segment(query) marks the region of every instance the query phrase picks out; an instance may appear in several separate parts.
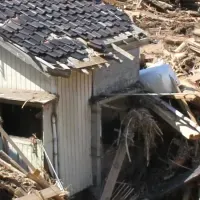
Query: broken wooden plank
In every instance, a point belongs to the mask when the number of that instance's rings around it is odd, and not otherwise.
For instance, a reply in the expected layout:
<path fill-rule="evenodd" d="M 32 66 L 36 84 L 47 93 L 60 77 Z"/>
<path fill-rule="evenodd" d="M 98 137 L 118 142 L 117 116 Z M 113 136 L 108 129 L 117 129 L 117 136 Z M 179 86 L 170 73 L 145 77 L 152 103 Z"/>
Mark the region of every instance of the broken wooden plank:
<path fill-rule="evenodd" d="M 64 196 L 65 194 L 66 196 L 66 192 L 61 191 L 57 186 L 51 186 L 47 188 L 40 191 L 35 191 L 35 192 L 19 198 L 15 198 L 14 200 L 39 200 L 43 199 L 43 200 L 47 199 L 60 195 Z"/>
<path fill-rule="evenodd" d="M 182 42 L 180 45 L 180 46 L 177 47 L 174 51 L 175 53 L 179 53 L 183 51 L 187 46 L 186 42 Z"/>
<path fill-rule="evenodd" d="M 118 107 L 106 104 L 103 104 L 102 107 L 109 108 L 117 111 L 121 111 L 122 112 L 127 110 L 123 108 L 118 108 Z"/>
<path fill-rule="evenodd" d="M 159 9 L 160 9 L 164 12 L 167 12 L 167 10 L 172 10 L 173 9 L 172 5 L 169 4 L 165 2 L 163 2 L 156 0 L 144 0 L 147 2 L 153 5 Z"/>
<path fill-rule="evenodd" d="M 169 124 L 176 130 L 188 139 L 199 139 L 200 137 L 200 127 L 189 119 L 189 118 L 186 117 L 181 113 L 177 110 L 172 107 L 165 102 L 158 98 L 152 97 L 152 99 L 147 102 L 146 105 L 146 106 L 158 115 Z"/>
<path fill-rule="evenodd" d="M 133 61 L 135 57 L 123 49 L 114 44 L 111 44 L 114 50 L 116 51 L 127 58 Z"/>
<path fill-rule="evenodd" d="M 71 57 L 70 62 L 71 60 L 74 65 L 74 69 L 91 68 L 89 67 L 95 66 L 101 64 L 107 63 L 107 61 L 103 58 L 99 56 L 94 57 L 89 58 L 89 60 L 85 61 L 80 61 L 76 59 L 72 59 Z"/>
<path fill-rule="evenodd" d="M 27 158 L 13 141 L 9 136 L 0 125 L 0 132 L 2 135 L 2 136 L 6 138 L 6 139 L 14 148 L 23 160 L 26 165 L 33 171 L 35 170 L 35 168 L 32 164 Z"/>
<path fill-rule="evenodd" d="M 194 100 L 194 99 L 199 97 L 200 99 L 200 94 L 199 92 L 195 92 L 179 93 L 133 93 L 129 92 L 131 93 L 119 93 L 111 95 L 108 95 L 107 98 L 111 98 L 116 99 L 122 97 L 120 98 L 124 97 L 139 96 L 149 96 L 162 97 L 166 97 L 175 99 L 179 99 Z M 103 102 L 104 100 L 101 101 Z M 107 102 L 106 100 L 105 102 Z M 104 103 L 100 103 L 102 104 Z"/>
<path fill-rule="evenodd" d="M 6 168 L 6 169 L 10 169 L 9 170 L 18 174 L 20 174 L 21 177 L 25 177 L 26 175 L 14 167 L 10 164 L 1 159 L 0 160 L 0 165 Z"/>
<path fill-rule="evenodd" d="M 186 99 L 181 99 L 179 100 L 178 100 L 180 104 L 180 106 L 181 106 L 183 110 L 185 110 L 188 115 L 193 122 L 197 123 L 196 118 L 194 116 L 187 103 L 185 100 Z M 182 93 L 181 92 L 181 90 L 180 89 L 173 78 L 171 77 L 170 77 L 172 84 L 176 92 Z"/>
<path fill-rule="evenodd" d="M 23 160 L 26 165 L 30 168 L 32 172 L 35 172 L 36 170 L 34 166 L 32 164 L 26 157 L 18 147 L 9 136 L 0 125 L 0 132 L 7 140 L 13 147 L 16 150 L 19 155 Z M 28 176 L 30 178 L 40 185 L 43 189 L 50 187 L 49 186 L 49 184 L 44 178 L 37 174 L 37 176 L 33 173 L 34 174 L 29 173 Z M 54 196 L 55 200 L 64 200 L 61 197 L 57 196 Z"/>
<path fill-rule="evenodd" d="M 167 44 L 179 45 L 186 41 L 187 40 L 189 39 L 187 37 L 179 36 L 167 36 L 169 37 L 165 37 L 164 40 Z"/>
<path fill-rule="evenodd" d="M 116 153 L 112 166 L 105 184 L 103 192 L 101 197 L 100 200 L 110 200 L 111 197 L 117 180 L 119 174 L 124 160 L 125 159 L 126 151 L 126 147 L 124 143 L 120 143 L 119 147 Z"/>

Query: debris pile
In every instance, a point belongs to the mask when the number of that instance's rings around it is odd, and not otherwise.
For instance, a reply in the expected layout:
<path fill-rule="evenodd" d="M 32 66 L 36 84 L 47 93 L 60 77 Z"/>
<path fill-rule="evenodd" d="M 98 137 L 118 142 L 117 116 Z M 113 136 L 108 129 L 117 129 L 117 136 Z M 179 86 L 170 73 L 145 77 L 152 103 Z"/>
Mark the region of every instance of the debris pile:
<path fill-rule="evenodd" d="M 23 168 L 3 151 L 0 151 L 0 199 L 7 200 L 12 200 L 10 199 L 19 200 L 24 200 L 33 199 L 37 200 L 44 199 L 49 199 L 62 200 L 67 199 L 68 192 L 61 188 L 59 184 L 55 181 L 50 179 L 45 179 L 42 172 L 34 168 L 34 167 L 15 144 L 2 127 L 0 127 L 1 137 L 3 137 L 5 141 L 9 142 L 18 153 L 23 160 L 23 162 L 27 165 L 29 170 Z"/>
<path fill-rule="evenodd" d="M 200 124 L 199 122 L 200 112 L 197 112 L 199 108 L 199 104 L 194 103 L 197 99 L 198 103 L 200 99 L 200 92 L 194 87 L 189 88 L 181 84 L 176 75 L 172 76 L 171 71 L 166 72 L 167 65 L 161 64 L 150 68 L 154 74 L 160 74 L 154 77 L 149 74 L 155 81 L 147 82 L 147 80 L 141 79 L 144 83 L 151 84 L 151 87 L 147 88 L 140 82 L 139 85 L 141 89 L 139 93 L 124 93 L 131 103 L 127 104 L 127 111 L 125 117 L 122 119 L 117 141 L 117 147 L 110 146 L 110 152 L 115 150 L 114 158 L 109 172 L 105 180 L 104 189 L 99 200 L 111 199 L 115 200 L 119 199 L 128 200 L 161 199 L 159 200 L 172 199 L 180 200 L 185 199 L 196 199 L 200 197 L 198 191 L 200 176 L 200 148 L 199 144 L 200 134 Z M 171 80 L 171 86 L 166 87 L 161 82 L 168 84 Z M 162 93 L 157 90 L 163 90 Z M 119 102 L 118 106 L 121 106 Z M 142 70 L 147 71 L 147 69 Z"/>

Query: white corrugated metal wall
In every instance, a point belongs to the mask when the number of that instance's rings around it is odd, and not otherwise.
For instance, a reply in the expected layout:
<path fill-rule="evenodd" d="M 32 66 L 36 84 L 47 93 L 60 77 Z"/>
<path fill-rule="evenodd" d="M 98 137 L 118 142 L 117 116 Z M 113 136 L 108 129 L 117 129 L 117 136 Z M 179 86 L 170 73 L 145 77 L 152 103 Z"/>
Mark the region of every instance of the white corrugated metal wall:
<path fill-rule="evenodd" d="M 69 79 L 63 78 L 48 78 L 7 51 L 0 47 L 0 88 L 24 89 L 38 91 L 47 91 L 59 94 L 59 102 L 57 107 L 59 143 L 59 156 L 60 176 L 66 187 L 69 186 L 70 190 L 73 194 L 86 188 L 92 184 L 91 155 L 91 110 L 87 100 L 90 98 L 92 90 L 92 75 L 87 75 L 75 72 L 72 75 Z M 52 133 L 49 133 L 50 127 L 45 133 L 46 141 L 50 141 L 52 138 Z M 49 115 L 49 120 L 51 120 Z"/>

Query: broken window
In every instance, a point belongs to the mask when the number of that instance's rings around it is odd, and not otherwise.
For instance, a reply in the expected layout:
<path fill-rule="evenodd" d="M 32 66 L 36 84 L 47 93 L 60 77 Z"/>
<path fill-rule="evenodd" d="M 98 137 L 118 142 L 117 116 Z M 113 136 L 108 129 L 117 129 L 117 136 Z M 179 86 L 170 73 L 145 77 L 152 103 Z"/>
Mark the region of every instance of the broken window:
<path fill-rule="evenodd" d="M 42 112 L 40 108 L 31 107 L 26 105 L 23 109 L 20 105 L 17 105 L 1 103 L 0 105 L 1 107 L 1 116 L 3 123 L 3 127 L 7 133 L 13 136 L 24 137 L 28 138 L 34 135 L 38 138 L 42 140 L 42 120 L 41 116 Z"/>

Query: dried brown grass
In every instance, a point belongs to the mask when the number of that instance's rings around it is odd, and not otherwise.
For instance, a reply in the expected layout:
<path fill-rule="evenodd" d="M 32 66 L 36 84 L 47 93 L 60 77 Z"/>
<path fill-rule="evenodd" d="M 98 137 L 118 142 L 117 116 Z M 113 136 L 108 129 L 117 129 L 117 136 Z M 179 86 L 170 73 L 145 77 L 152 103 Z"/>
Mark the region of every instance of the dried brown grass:
<path fill-rule="evenodd" d="M 140 109 L 132 109 L 125 117 L 122 122 L 122 126 L 121 127 L 125 127 L 123 133 L 124 138 L 125 136 L 125 143 L 129 160 L 130 162 L 131 160 L 130 155 L 128 147 L 128 143 L 134 145 L 134 142 L 136 138 L 137 133 L 139 138 L 143 137 L 144 141 L 145 155 L 147 162 L 147 166 L 149 165 L 150 159 L 150 151 L 151 149 L 156 147 L 156 136 L 160 136 L 162 139 L 162 132 L 151 114 L 147 109 L 143 108 L 138 108 Z M 122 134 L 122 128 L 121 128 L 120 132 L 119 137 L 120 138 Z"/>

